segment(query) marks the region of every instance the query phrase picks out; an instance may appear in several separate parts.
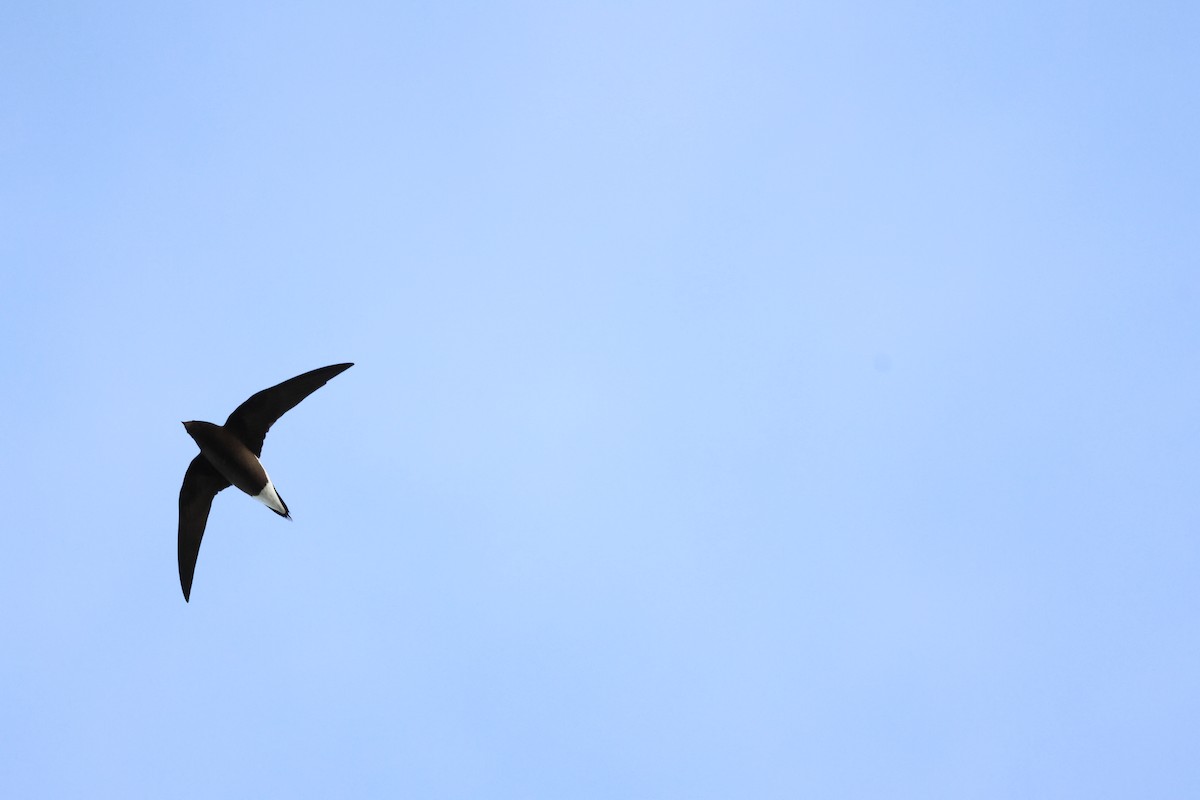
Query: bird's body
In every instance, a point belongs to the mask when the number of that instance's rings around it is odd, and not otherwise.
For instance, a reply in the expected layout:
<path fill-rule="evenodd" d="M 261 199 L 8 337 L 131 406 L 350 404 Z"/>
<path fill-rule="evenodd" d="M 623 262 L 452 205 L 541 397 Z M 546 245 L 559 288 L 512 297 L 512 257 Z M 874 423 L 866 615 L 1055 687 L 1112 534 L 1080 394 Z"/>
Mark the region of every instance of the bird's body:
<path fill-rule="evenodd" d="M 329 380 L 354 365 L 346 363 L 313 370 L 255 394 L 235 409 L 223 425 L 199 421 L 184 422 L 184 427 L 202 451 L 193 460 L 186 471 L 179 498 L 178 560 L 181 585 L 186 600 L 190 600 L 190 592 L 197 558 L 212 501 L 217 493 L 232 485 L 258 500 L 280 516 L 290 519 L 290 513 L 259 459 L 266 433 L 280 417 Z"/>
<path fill-rule="evenodd" d="M 202 456 L 232 485 L 263 503 L 278 514 L 290 519 L 290 514 L 257 456 L 236 436 L 229 432 L 225 427 L 202 421 L 184 422 L 185 428 L 200 448 Z"/>

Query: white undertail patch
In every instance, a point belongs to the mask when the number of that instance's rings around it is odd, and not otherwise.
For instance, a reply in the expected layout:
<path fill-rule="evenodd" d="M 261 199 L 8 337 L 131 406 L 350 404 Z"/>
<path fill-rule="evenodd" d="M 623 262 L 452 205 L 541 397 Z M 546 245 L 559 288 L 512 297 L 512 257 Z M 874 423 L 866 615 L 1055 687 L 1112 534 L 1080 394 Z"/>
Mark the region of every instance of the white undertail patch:
<path fill-rule="evenodd" d="M 281 515 L 290 518 L 290 514 L 286 506 L 279 495 L 268 475 L 266 485 L 260 493 L 254 497 L 272 510 Z"/>

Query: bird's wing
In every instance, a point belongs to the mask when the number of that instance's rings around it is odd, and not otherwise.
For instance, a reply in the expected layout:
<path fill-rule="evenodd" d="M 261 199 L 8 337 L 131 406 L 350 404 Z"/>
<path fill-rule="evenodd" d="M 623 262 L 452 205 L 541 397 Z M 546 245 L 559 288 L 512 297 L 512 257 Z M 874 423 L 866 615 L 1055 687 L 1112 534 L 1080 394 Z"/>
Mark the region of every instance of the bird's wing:
<path fill-rule="evenodd" d="M 197 559 L 212 502 L 217 493 L 231 485 L 212 465 L 203 454 L 194 457 L 185 474 L 179 497 L 178 555 L 179 576 L 185 600 L 190 600 L 190 593 Z"/>
<path fill-rule="evenodd" d="M 233 433 L 257 456 L 261 456 L 263 442 L 269 429 L 280 417 L 333 378 L 353 365 L 351 362 L 319 368 L 295 377 L 253 395 L 234 410 L 225 423 L 225 428 Z"/>

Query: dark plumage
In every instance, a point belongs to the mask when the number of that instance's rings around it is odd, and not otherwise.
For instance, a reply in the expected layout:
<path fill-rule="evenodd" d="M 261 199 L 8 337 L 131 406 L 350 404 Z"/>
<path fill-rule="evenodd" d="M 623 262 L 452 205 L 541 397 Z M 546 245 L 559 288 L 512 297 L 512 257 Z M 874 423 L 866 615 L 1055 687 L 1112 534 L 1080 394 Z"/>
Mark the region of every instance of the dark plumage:
<path fill-rule="evenodd" d="M 290 513 L 259 460 L 266 433 L 280 417 L 330 380 L 354 364 L 346 363 L 320 368 L 303 374 L 255 394 L 235 409 L 222 426 L 200 421 L 191 421 L 182 423 L 202 451 L 188 466 L 179 496 L 178 559 L 180 581 L 185 601 L 189 601 L 195 566 L 212 502 L 217 493 L 232 485 L 262 502 L 281 516 L 290 519 Z"/>

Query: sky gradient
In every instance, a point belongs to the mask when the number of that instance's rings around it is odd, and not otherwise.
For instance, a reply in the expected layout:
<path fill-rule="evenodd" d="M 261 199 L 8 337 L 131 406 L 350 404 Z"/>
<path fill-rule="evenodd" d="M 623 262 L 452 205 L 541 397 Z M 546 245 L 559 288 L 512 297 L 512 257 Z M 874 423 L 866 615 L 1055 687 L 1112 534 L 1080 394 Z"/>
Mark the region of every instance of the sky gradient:
<path fill-rule="evenodd" d="M 1188 3 L 114 3 L 6 3 L 0 17 L 0 346 L 3 350 L 0 599 L 0 794 L 6 797 L 721 798 L 1103 798 L 1200 796 L 1200 507 L 1200 150 L 1200 10 Z M 289 524 L 234 490 L 215 499 L 189 605 L 181 598 L 175 558 L 177 492 L 195 448 L 180 420 L 221 421 L 250 394 L 304 371 L 345 360 L 357 363 L 273 427 L 262 460 L 296 520 Z"/>

